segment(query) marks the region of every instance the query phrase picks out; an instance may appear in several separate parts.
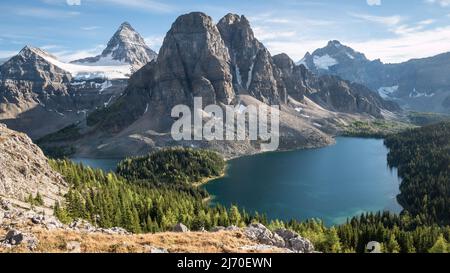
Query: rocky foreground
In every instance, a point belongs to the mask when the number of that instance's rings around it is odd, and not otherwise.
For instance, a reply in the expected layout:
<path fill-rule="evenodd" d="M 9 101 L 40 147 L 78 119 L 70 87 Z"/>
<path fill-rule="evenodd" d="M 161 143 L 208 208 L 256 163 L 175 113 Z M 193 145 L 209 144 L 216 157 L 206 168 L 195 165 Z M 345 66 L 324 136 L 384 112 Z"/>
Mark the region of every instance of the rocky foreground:
<path fill-rule="evenodd" d="M 234 226 L 226 227 L 216 227 L 212 231 L 194 232 L 189 231 L 182 223 L 178 224 L 174 227 L 172 232 L 149 234 L 132 234 L 121 228 L 100 228 L 83 220 L 77 220 L 67 225 L 62 223 L 53 216 L 34 210 L 17 208 L 10 201 L 0 200 L 0 252 L 27 252 L 46 253 L 50 252 L 73 253 L 198 253 L 313 253 L 314 247 L 310 241 L 289 230 L 281 229 L 272 232 L 264 226 L 258 223 L 252 224 L 245 228 L 241 228 Z"/>

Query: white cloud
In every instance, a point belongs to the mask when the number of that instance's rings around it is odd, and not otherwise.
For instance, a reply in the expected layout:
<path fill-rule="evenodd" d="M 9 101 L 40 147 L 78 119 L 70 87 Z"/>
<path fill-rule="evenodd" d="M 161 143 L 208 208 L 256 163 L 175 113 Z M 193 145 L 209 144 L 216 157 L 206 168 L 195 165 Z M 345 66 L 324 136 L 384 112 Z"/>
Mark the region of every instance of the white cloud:
<path fill-rule="evenodd" d="M 450 52 L 450 25 L 449 27 L 445 27 L 428 30 L 414 31 L 407 33 L 395 38 L 370 40 L 361 42 L 348 42 L 348 45 L 359 51 L 364 53 L 371 59 L 381 58 L 382 61 L 387 62 L 401 62 L 415 58 L 421 58 L 433 56 L 445 52 Z"/>
<path fill-rule="evenodd" d="M 98 45 L 92 48 L 72 51 L 73 50 L 52 51 L 49 53 L 51 53 L 57 57 L 62 61 L 67 62 L 76 60 L 88 57 L 92 57 L 97 55 L 101 53 L 105 47 L 105 45 Z"/>
<path fill-rule="evenodd" d="M 299 38 L 286 41 L 278 41 L 274 40 L 266 42 L 264 44 L 273 56 L 274 55 L 284 53 L 288 54 L 292 59 L 296 62 L 302 59 L 306 52 L 311 52 L 326 45 L 328 41 L 326 40 L 307 40 Z"/>
<path fill-rule="evenodd" d="M 371 22 L 385 25 L 390 26 L 398 25 L 403 19 L 404 18 L 398 15 L 390 16 L 377 16 L 366 14 L 349 13 L 349 15 L 355 18 Z"/>
<path fill-rule="evenodd" d="M 429 57 L 450 51 L 450 26 L 446 27 L 427 30 L 421 30 L 408 32 L 393 38 L 368 40 L 364 41 L 351 41 L 341 40 L 341 42 L 365 54 L 370 60 L 379 59 L 386 63 L 397 63 L 406 61 L 412 59 Z M 299 61 L 307 51 L 311 52 L 326 45 L 328 41 L 319 39 L 315 40 L 307 40 L 299 38 L 295 38 L 287 41 L 273 41 L 265 42 L 264 45 L 268 48 L 272 55 L 283 53 L 287 54 L 295 61 Z"/>
<path fill-rule="evenodd" d="M 450 0 L 425 0 L 425 2 L 432 4 L 438 4 L 442 7 L 449 7 L 450 5 Z"/>
<path fill-rule="evenodd" d="M 276 32 L 269 29 L 263 28 L 265 27 L 261 27 L 255 26 L 257 27 L 253 27 L 254 34 L 256 38 L 262 41 L 275 40 L 273 39 L 287 38 L 296 37 L 297 35 L 298 34 L 294 31 L 276 31 Z"/>
<path fill-rule="evenodd" d="M 159 36 L 155 35 L 153 36 L 145 37 L 144 39 L 147 45 L 152 49 L 157 52 L 158 52 L 160 48 L 162 45 L 164 38 L 164 36 Z"/>
<path fill-rule="evenodd" d="M 66 0 L 66 3 L 71 6 L 80 6 L 81 4 L 81 0 Z"/>
<path fill-rule="evenodd" d="M 19 52 L 13 51 L 8 51 L 0 50 L 0 58 L 2 59 L 9 58 L 17 54 Z"/>
<path fill-rule="evenodd" d="M 74 17 L 75 17 L 81 14 L 78 12 L 73 11 L 69 12 L 63 10 L 57 9 L 40 8 L 30 7 L 21 7 L 19 8 L 15 8 L 13 11 L 16 15 L 21 16 L 28 17 L 32 17 L 48 19 L 48 18 L 55 19 L 62 19 Z"/>
<path fill-rule="evenodd" d="M 433 19 L 426 19 L 428 20 L 419 21 L 418 24 L 421 25 L 429 25 L 435 23 L 435 20 Z"/>
<path fill-rule="evenodd" d="M 109 4 L 119 5 L 125 7 L 131 8 L 139 10 L 143 10 L 153 12 L 161 12 L 163 13 L 170 12 L 174 11 L 174 7 L 168 4 L 163 3 L 158 1 L 150 0 L 98 0 L 100 1 Z"/>
<path fill-rule="evenodd" d="M 367 4 L 370 6 L 380 6 L 381 4 L 381 0 L 367 0 Z"/>
<path fill-rule="evenodd" d="M 81 27 L 81 29 L 87 31 L 91 31 L 96 30 L 102 28 L 98 26 L 84 26 L 86 27 Z"/>

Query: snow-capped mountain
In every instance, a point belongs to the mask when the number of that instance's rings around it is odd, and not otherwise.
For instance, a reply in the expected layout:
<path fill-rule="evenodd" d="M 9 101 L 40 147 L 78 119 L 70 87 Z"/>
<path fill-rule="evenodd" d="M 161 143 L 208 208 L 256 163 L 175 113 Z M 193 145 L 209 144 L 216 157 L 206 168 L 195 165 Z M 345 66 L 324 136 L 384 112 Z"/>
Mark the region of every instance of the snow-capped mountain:
<path fill-rule="evenodd" d="M 329 42 L 324 48 L 317 49 L 311 54 L 308 52 L 302 60 L 297 63 L 299 64 L 303 64 L 312 72 L 319 75 L 335 75 L 347 80 L 358 83 L 362 83 L 373 89 L 378 88 L 378 83 L 380 80 L 378 76 L 379 69 L 383 69 L 383 64 L 378 60 L 372 61 L 368 60 L 364 54 L 356 51 L 349 47 L 342 44 L 338 41 L 334 40 Z"/>
<path fill-rule="evenodd" d="M 92 66 L 100 66 L 123 65 L 131 65 L 134 71 L 138 70 L 147 63 L 155 59 L 157 56 L 156 52 L 149 48 L 140 34 L 134 30 L 134 29 L 128 22 L 124 22 L 119 28 L 107 44 L 107 46 L 100 55 L 79 60 L 72 61 L 73 64 L 80 64 Z"/>
<path fill-rule="evenodd" d="M 26 46 L 16 55 L 0 66 L 0 122 L 5 123 L 11 128 L 28 133 L 33 139 L 60 129 L 72 123 L 82 120 L 86 114 L 94 110 L 98 107 L 102 107 L 114 101 L 121 93 L 125 87 L 127 79 L 131 73 L 130 65 L 116 66 L 83 66 L 61 62 L 54 56 L 38 48 Z"/>
<path fill-rule="evenodd" d="M 346 80 L 365 85 L 386 99 L 394 100 L 406 108 L 418 111 L 425 111 L 450 113 L 450 79 L 447 72 L 450 71 L 450 52 L 427 58 L 411 60 L 406 62 L 395 64 L 385 64 L 378 60 L 371 61 L 366 58 L 364 54 L 357 52 L 351 48 L 342 44 L 337 41 L 330 41 L 325 47 L 315 50 L 312 54 L 308 53 L 305 56 L 299 63 L 304 65 L 313 72 L 320 75 L 331 75 L 338 76 Z"/>

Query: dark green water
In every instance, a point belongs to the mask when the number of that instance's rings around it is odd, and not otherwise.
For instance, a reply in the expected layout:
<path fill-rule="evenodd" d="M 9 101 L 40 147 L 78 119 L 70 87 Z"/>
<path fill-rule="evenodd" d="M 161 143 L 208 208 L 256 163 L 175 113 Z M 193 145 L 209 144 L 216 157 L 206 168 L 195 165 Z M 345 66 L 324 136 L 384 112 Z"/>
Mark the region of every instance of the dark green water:
<path fill-rule="evenodd" d="M 387 166 L 387 149 L 383 144 L 383 140 L 355 138 L 337 138 L 337 145 L 317 149 L 275 153 L 269 153 L 241 158 L 230 161 L 226 177 L 212 181 L 205 186 L 206 190 L 214 196 L 213 203 L 218 203 L 226 205 L 236 204 L 250 212 L 257 211 L 265 214 L 272 219 L 297 219 L 320 218 L 328 225 L 343 223 L 347 218 L 369 211 L 389 210 L 393 212 L 400 212 L 401 208 L 395 198 L 399 191 L 399 181 L 396 170 L 390 170 Z M 100 168 L 106 171 L 114 171 L 119 159 L 90 159 L 76 158 L 72 161 L 83 163 L 94 168 Z"/>
<path fill-rule="evenodd" d="M 387 149 L 384 145 L 382 140 L 354 138 L 337 138 L 337 145 L 318 149 L 276 153 L 270 153 L 241 158 L 230 161 L 226 177 L 215 180 L 205 186 L 206 190 L 215 197 L 213 201 L 224 205 L 237 204 L 250 212 L 255 211 L 266 214 L 270 219 L 298 219 L 319 218 L 324 220 L 327 225 L 343 223 L 349 217 L 370 211 L 389 210 L 393 212 L 400 212 L 401 208 L 395 198 L 399 191 L 399 181 L 396 170 L 390 170 L 387 166 Z"/>

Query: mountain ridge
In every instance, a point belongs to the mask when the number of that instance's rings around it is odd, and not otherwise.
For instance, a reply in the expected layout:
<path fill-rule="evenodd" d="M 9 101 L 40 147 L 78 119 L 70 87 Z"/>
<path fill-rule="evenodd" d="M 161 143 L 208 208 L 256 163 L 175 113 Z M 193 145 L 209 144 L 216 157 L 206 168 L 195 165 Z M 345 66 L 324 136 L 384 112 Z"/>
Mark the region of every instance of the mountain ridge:
<path fill-rule="evenodd" d="M 374 91 L 379 93 L 383 98 L 392 100 L 397 102 L 405 108 L 417 111 L 450 113 L 450 106 L 444 102 L 450 99 L 450 81 L 446 75 L 445 71 L 449 71 L 450 67 L 450 53 L 444 53 L 429 57 L 413 59 L 400 63 L 383 63 L 378 59 L 373 61 L 369 60 L 361 53 L 355 51 L 349 47 L 343 45 L 337 41 L 331 41 L 323 48 L 317 49 L 311 54 L 307 53 L 299 63 L 305 64 L 312 71 L 320 75 L 335 75 L 350 81 L 365 85 Z M 356 52 L 356 57 L 351 55 L 353 58 L 347 56 L 353 52 Z"/>

